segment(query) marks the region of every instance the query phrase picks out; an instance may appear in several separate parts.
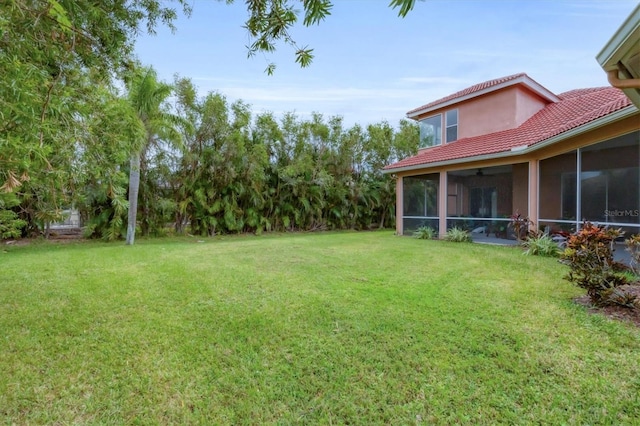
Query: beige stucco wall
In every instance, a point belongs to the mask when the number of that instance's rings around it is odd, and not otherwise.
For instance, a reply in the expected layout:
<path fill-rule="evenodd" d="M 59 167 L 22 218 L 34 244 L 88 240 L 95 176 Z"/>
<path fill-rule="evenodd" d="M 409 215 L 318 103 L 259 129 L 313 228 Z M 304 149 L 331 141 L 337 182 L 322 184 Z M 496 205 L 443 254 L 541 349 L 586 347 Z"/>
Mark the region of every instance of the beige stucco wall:
<path fill-rule="evenodd" d="M 544 100 L 538 96 L 526 89 L 521 87 L 517 87 L 516 97 L 515 120 L 516 127 L 518 127 L 546 106 L 549 102 Z"/>
<path fill-rule="evenodd" d="M 396 176 L 396 235 L 403 235 L 403 214 L 404 210 L 403 203 L 403 188 L 402 175 L 398 175 L 400 176 Z"/>
<path fill-rule="evenodd" d="M 546 103 L 539 97 L 531 92 L 518 87 L 510 87 L 469 101 L 458 105 L 459 120 L 458 139 L 492 133 L 499 131 L 516 128 L 544 107 Z"/>
<path fill-rule="evenodd" d="M 417 121 L 439 114 L 444 114 L 451 109 L 458 109 L 458 139 L 482 135 L 518 127 L 528 119 L 543 108 L 548 102 L 525 88 L 518 86 L 511 86 L 506 88 L 450 106 L 432 111 L 416 118 Z M 443 120 L 443 133 L 442 140 L 445 141 L 446 125 Z"/>

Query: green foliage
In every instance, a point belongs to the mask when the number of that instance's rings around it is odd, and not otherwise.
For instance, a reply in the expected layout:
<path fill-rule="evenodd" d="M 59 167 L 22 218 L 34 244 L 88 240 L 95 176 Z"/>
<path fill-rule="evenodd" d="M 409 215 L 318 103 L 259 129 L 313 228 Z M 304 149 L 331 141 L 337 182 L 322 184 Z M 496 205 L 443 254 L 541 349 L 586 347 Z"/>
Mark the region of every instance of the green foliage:
<path fill-rule="evenodd" d="M 445 240 L 453 242 L 472 242 L 471 234 L 467 231 L 463 229 L 456 227 L 448 229 L 445 235 Z"/>
<path fill-rule="evenodd" d="M 60 204 L 69 202 L 69 170 L 75 151 L 87 135 L 82 133 L 84 120 L 95 111 L 87 107 L 95 95 L 94 89 L 128 68 L 133 50 L 133 37 L 144 26 L 151 33 L 159 22 L 170 25 L 176 15 L 174 8 L 164 6 L 160 0 L 135 0 L 104 5 L 88 0 L 48 0 L 44 1 L 11 1 L 3 3 L 0 21 L 0 115 L 0 186 L 3 191 L 16 192 L 19 187 L 25 198 L 32 198 L 30 207 L 51 212 L 59 209 Z M 186 1 L 179 1 L 187 14 L 190 10 Z M 27 211 L 27 219 L 30 223 L 36 215 Z"/>
<path fill-rule="evenodd" d="M 431 227 L 427 226 L 420 226 L 413 234 L 414 238 L 423 239 L 433 239 L 437 237 L 437 233 L 435 229 Z"/>
<path fill-rule="evenodd" d="M 176 232 L 183 232 L 183 224 L 190 223 L 191 233 L 199 235 L 213 235 L 218 233 L 338 229 L 368 229 L 394 226 L 395 180 L 381 173 L 382 166 L 417 149 L 417 125 L 406 122 L 401 122 L 401 130 L 397 132 L 386 122 L 368 126 L 366 130 L 358 125 L 346 130 L 340 117 L 325 118 L 316 112 L 309 120 L 302 120 L 293 114 L 286 114 L 279 123 L 271 113 L 260 114 L 253 119 L 249 107 L 242 102 L 229 103 L 220 93 L 210 93 L 201 98 L 196 96 L 193 84 L 187 79 L 178 79 L 176 83 L 179 114 L 194 125 L 192 131 L 184 130 L 185 150 L 172 160 L 176 165 L 165 169 L 175 171 L 164 175 L 164 182 L 172 182 L 166 196 L 172 195 L 176 207 L 175 214 Z"/>
<path fill-rule="evenodd" d="M 85 238 L 100 238 L 106 241 L 112 241 L 120 239 L 125 235 L 126 229 L 126 221 L 128 205 L 125 188 L 126 178 L 123 174 L 114 176 L 116 182 L 112 182 L 106 187 L 100 183 L 94 183 L 92 187 L 87 187 L 83 193 L 82 203 L 78 206 L 85 223 L 84 232 Z"/>
<path fill-rule="evenodd" d="M 174 207 L 172 201 L 161 197 L 165 174 L 155 181 L 148 175 L 151 154 L 156 152 L 156 159 L 162 159 L 164 143 L 175 149 L 183 149 L 182 136 L 179 126 L 189 132 L 193 126 L 187 119 L 170 112 L 166 102 L 173 91 L 172 86 L 158 80 L 156 71 L 149 67 L 134 68 L 126 77 L 127 89 L 127 99 L 134 112 L 140 128 L 144 129 L 138 137 L 134 137 L 131 141 L 129 176 L 129 203 L 126 244 L 133 245 L 137 226 L 138 201 L 141 197 L 142 229 L 143 235 L 149 235 L 152 229 L 156 233 L 165 227 L 163 221 L 167 219 Z M 142 195 L 140 183 L 141 178 L 152 185 L 142 185 Z M 160 161 L 156 170 L 161 171 L 163 167 Z M 152 197 L 157 198 L 153 204 Z"/>
<path fill-rule="evenodd" d="M 60 211 L 80 200 L 88 182 L 83 180 L 101 173 L 98 169 L 109 169 L 122 165 L 108 162 L 109 145 L 117 145 L 130 130 L 125 114 L 113 114 L 112 90 L 114 77 L 120 76 L 130 67 L 134 37 L 143 27 L 152 32 L 158 23 L 170 25 L 176 15 L 175 9 L 155 0 L 136 0 L 103 4 L 86 0 L 48 0 L 44 1 L 11 1 L 3 3 L 0 21 L 0 137 L 0 191 L 15 193 L 20 200 L 19 217 L 26 222 L 26 234 L 41 233 L 50 223 L 60 217 Z M 188 14 L 189 7 L 185 1 L 178 1 Z M 96 149 L 96 138 L 105 150 Z M 105 187 L 109 184 L 103 181 L 99 184 Z"/>
<path fill-rule="evenodd" d="M 560 254 L 560 250 L 557 243 L 548 234 L 540 233 L 532 233 L 522 242 L 522 246 L 527 250 L 523 251 L 525 255 L 530 255 L 554 257 L 558 257 Z"/>
<path fill-rule="evenodd" d="M 398 131 L 386 122 L 360 127 L 344 128 L 341 117 L 324 118 L 320 113 L 305 121 L 289 113 L 279 122 L 269 112 L 253 118 L 249 106 L 240 101 L 229 104 L 222 94 L 212 93 L 200 98 L 189 80 L 177 79 L 175 115 L 167 113 L 162 103 L 135 100 L 133 90 L 130 99 L 121 98 L 107 85 L 97 85 L 86 103 L 87 114 L 82 121 L 83 143 L 60 151 L 61 174 L 55 175 L 50 171 L 40 179 L 33 178 L 18 184 L 32 191 L 21 201 L 21 210 L 30 216 L 34 231 L 55 217 L 61 204 L 73 204 L 80 210 L 87 237 L 111 240 L 123 237 L 123 213 L 136 211 L 136 228 L 144 235 L 163 235 L 169 225 L 178 233 L 190 232 L 199 235 L 213 235 L 221 233 L 338 229 L 368 229 L 393 227 L 395 219 L 395 180 L 380 172 L 384 165 L 417 151 L 417 125 L 403 120 Z M 126 175 L 135 168 L 139 169 L 138 205 L 128 209 L 126 185 L 135 182 Z M 153 72 L 146 70 L 140 86 L 152 95 Z M 139 164 L 130 162 L 131 152 L 139 154 Z M 162 98 L 169 92 L 168 85 L 155 81 L 163 89 Z M 44 176 L 60 176 L 46 181 Z"/>
<path fill-rule="evenodd" d="M 14 194 L 0 192 L 0 240 L 10 238 L 18 238 L 22 235 L 22 230 L 26 225 L 26 221 L 19 219 L 18 215 L 10 209 L 20 204 L 17 198 Z"/>
<path fill-rule="evenodd" d="M 620 229 L 606 228 L 586 222 L 578 232 L 570 236 L 565 250 L 562 256 L 562 261 L 570 266 L 570 272 L 564 277 L 569 281 L 586 290 L 593 303 L 599 305 L 605 305 L 612 302 L 610 297 L 616 287 L 627 284 L 626 276 L 619 273 L 624 267 L 613 260 L 613 242 L 624 234 Z"/>
<path fill-rule="evenodd" d="M 75 207 L 79 210 L 85 227 L 84 231 L 85 237 L 109 240 L 121 239 L 126 231 L 126 219 L 128 204 L 126 197 L 128 160 L 132 147 L 132 143 L 143 135 L 144 129 L 129 103 L 108 87 L 98 85 L 94 90 L 95 96 L 89 105 L 91 112 L 84 122 L 84 144 L 73 164 L 73 182 Z"/>
<path fill-rule="evenodd" d="M 161 234 L 171 222 L 180 234 L 190 222 L 193 232 L 210 236 L 218 232 L 261 232 L 265 230 L 368 228 L 393 226 L 395 189 L 392 177 L 380 175 L 381 166 L 416 151 L 417 125 L 403 121 L 397 134 L 388 123 L 344 129 L 339 116 L 326 120 L 318 113 L 305 122 L 290 114 L 278 123 L 268 113 L 254 121 L 248 106 L 240 101 L 229 106 L 221 95 L 211 94 L 199 100 L 191 83 L 182 79 L 174 111 L 166 103 L 172 87 L 159 81 L 153 69 L 141 67 L 133 58 L 134 37 L 143 30 L 153 33 L 159 24 L 171 26 L 177 15 L 176 4 L 188 15 L 191 3 L 179 0 L 173 6 L 159 0 L 136 0 L 104 4 L 87 0 L 49 0 L 32 2 L 10 1 L 2 7 L 0 22 L 0 192 L 15 194 L 20 205 L 3 217 L 13 236 L 20 227 L 23 234 L 39 235 L 71 205 L 80 209 L 89 236 L 111 239 L 122 238 L 122 209 L 128 209 L 130 243 L 137 228 L 145 235 Z M 249 14 L 246 25 L 252 40 L 248 53 L 272 52 L 280 41 L 295 48 L 296 62 L 307 67 L 312 59 L 312 48 L 298 46 L 289 32 L 303 14 L 302 25 L 316 25 L 331 14 L 331 0 L 303 1 L 301 12 L 296 9 L 300 4 L 291 0 L 253 0 L 245 3 Z M 403 17 L 413 6 L 413 1 L 393 1 Z M 128 183 L 122 179 L 124 169 L 131 173 Z M 119 93 L 123 81 L 126 94 Z"/>
<path fill-rule="evenodd" d="M 249 17 L 245 23 L 251 42 L 248 48 L 248 56 L 251 57 L 260 52 L 271 53 L 275 51 L 279 41 L 293 48 L 296 63 L 303 67 L 309 66 L 313 59 L 313 49 L 306 46 L 300 46 L 291 35 L 291 31 L 299 19 L 298 3 L 292 0 L 251 0 L 246 2 Z M 331 0 L 306 0 L 302 2 L 303 16 L 302 22 L 304 26 L 317 25 L 330 15 L 333 5 Z M 398 8 L 398 16 L 404 17 L 412 10 L 415 4 L 415 0 L 392 0 L 389 6 L 393 8 Z M 277 66 L 273 63 L 268 63 L 266 70 L 267 74 L 272 74 Z M 229 4 L 234 0 L 228 0 Z"/>
<path fill-rule="evenodd" d="M 17 214 L 10 210 L 0 210 L 0 239 L 15 238 L 19 238 L 22 233 L 22 228 L 24 228 L 27 223 L 23 220 L 19 219 Z"/>
<path fill-rule="evenodd" d="M 398 12 L 398 16 L 403 17 L 405 17 L 413 8 L 415 4 L 415 0 L 391 0 L 390 5 L 391 7 L 395 8 L 399 8 Z"/>

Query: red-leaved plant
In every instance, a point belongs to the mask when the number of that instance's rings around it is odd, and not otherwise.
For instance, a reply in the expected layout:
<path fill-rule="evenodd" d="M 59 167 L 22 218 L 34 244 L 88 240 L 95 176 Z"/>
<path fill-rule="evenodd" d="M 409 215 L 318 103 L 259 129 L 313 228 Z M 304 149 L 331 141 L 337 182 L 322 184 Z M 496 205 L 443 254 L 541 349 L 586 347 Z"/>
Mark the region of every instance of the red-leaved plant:
<path fill-rule="evenodd" d="M 615 288 L 628 283 L 626 276 L 620 273 L 627 268 L 622 264 L 613 260 L 613 242 L 624 234 L 620 229 L 605 228 L 586 222 L 579 231 L 571 235 L 567 243 L 566 249 L 562 255 L 563 262 L 569 265 L 571 269 L 565 279 L 586 290 L 592 302 L 597 305 L 603 305 L 615 303 Z"/>
<path fill-rule="evenodd" d="M 526 238 L 528 234 L 529 226 L 533 224 L 533 223 L 528 217 L 524 216 L 517 211 L 510 216 L 510 226 L 513 228 L 517 241 L 520 242 Z"/>

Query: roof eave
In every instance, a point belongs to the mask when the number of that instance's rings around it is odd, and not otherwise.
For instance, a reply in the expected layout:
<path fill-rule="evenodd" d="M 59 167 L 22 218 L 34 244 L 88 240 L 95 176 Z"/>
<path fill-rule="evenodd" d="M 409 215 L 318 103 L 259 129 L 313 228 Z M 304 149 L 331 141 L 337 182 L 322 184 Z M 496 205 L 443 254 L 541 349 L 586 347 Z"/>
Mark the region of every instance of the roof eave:
<path fill-rule="evenodd" d="M 622 109 L 557 135 L 536 143 L 525 148 L 521 147 L 515 147 L 508 151 L 503 151 L 496 153 L 480 155 L 431 163 L 421 164 L 388 169 L 383 169 L 382 174 L 388 174 L 399 173 L 409 171 L 442 167 L 453 165 L 510 157 L 521 156 L 544 148 L 570 138 L 626 118 L 638 112 L 638 108 L 633 105 L 631 105 Z"/>
<path fill-rule="evenodd" d="M 596 56 L 597 61 L 605 71 L 618 70 L 617 64 L 626 54 L 628 50 L 640 39 L 640 3 L 614 34 L 609 41 Z"/>
<path fill-rule="evenodd" d="M 638 48 L 640 45 L 640 3 L 636 7 L 595 58 L 601 66 L 609 75 L 609 82 L 615 87 L 621 88 L 627 96 L 636 106 L 640 107 L 640 71 L 636 63 L 634 71 L 632 62 L 637 62 Z"/>

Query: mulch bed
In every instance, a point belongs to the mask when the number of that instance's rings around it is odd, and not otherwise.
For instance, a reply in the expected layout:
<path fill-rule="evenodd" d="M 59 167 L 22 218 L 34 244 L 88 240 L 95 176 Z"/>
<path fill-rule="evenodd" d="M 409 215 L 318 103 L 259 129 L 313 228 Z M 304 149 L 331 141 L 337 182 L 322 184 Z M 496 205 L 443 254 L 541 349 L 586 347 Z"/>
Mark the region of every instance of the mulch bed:
<path fill-rule="evenodd" d="M 585 295 L 574 299 L 574 301 L 578 304 L 586 307 L 590 313 L 603 315 L 611 319 L 630 323 L 640 328 L 640 309 L 634 309 L 627 307 L 615 305 L 600 307 L 593 305 L 589 297 Z M 635 294 L 637 299 L 640 300 L 640 285 L 636 285 L 632 286 L 628 286 L 626 291 L 630 293 Z"/>

